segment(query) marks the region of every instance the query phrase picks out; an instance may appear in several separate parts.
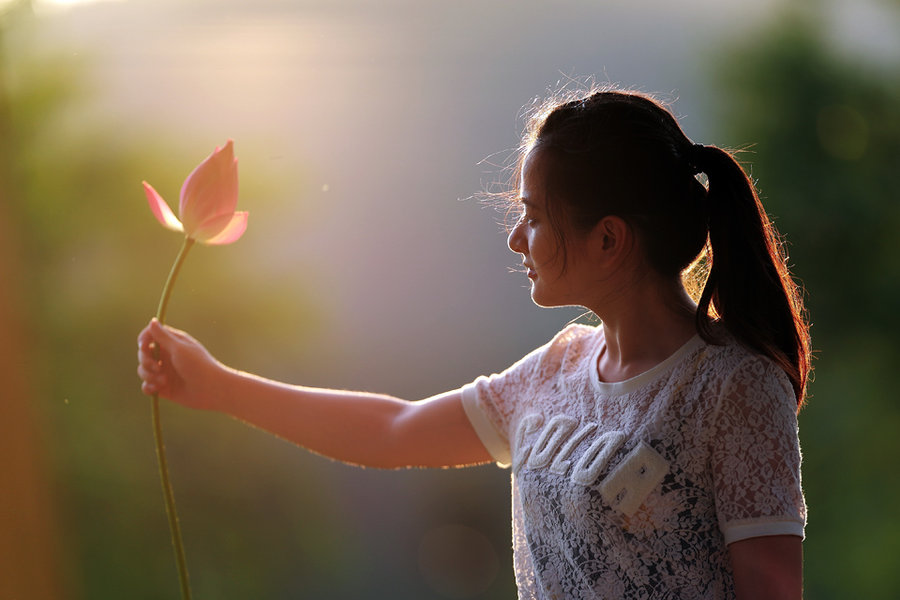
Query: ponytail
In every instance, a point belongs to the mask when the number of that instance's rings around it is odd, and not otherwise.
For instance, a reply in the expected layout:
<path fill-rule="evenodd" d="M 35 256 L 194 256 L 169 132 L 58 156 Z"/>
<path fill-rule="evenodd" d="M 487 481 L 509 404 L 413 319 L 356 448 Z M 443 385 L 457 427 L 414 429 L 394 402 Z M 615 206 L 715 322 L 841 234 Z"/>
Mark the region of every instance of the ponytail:
<path fill-rule="evenodd" d="M 768 217 L 747 175 L 730 154 L 714 146 L 694 145 L 691 150 L 690 162 L 696 170 L 707 174 L 708 190 L 705 200 L 709 223 L 708 259 L 710 264 L 708 277 L 698 303 L 697 328 L 703 338 L 712 342 L 715 338 L 710 313 L 718 317 L 730 333 L 746 346 L 771 358 L 788 374 L 797 398 L 798 410 L 804 402 L 811 365 L 810 342 L 801 293 L 789 272 L 778 233 Z"/>

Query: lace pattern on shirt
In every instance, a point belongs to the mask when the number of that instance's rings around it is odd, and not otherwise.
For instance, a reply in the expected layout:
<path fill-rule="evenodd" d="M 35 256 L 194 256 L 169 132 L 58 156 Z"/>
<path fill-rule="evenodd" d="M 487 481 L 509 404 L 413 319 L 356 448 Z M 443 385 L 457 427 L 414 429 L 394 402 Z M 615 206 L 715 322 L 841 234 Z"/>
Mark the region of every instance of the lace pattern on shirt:
<path fill-rule="evenodd" d="M 627 382 L 610 384 L 597 381 L 596 360 L 603 341 L 602 329 L 570 325 L 551 341 L 500 374 L 474 382 L 477 409 L 507 441 L 512 459 L 514 557 L 520 599 L 668 598 L 715 599 L 734 598 L 726 543 L 755 535 L 802 534 L 806 513 L 800 485 L 800 458 L 793 391 L 784 373 L 769 361 L 733 343 L 713 347 L 696 338 L 660 366 Z"/>

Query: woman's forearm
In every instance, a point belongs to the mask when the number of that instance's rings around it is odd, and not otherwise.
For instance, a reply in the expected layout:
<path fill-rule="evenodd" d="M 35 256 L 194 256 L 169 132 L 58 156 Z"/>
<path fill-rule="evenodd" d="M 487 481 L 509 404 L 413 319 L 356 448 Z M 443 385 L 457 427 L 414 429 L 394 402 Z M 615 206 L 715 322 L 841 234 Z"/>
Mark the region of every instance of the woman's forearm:
<path fill-rule="evenodd" d="M 301 387 L 274 381 L 227 368 L 217 391 L 218 398 L 212 400 L 211 407 L 312 451 L 347 463 L 388 468 L 408 465 L 391 464 L 392 429 L 396 420 L 411 403 L 398 399 L 381 395 Z"/>
<path fill-rule="evenodd" d="M 486 462 L 490 458 L 465 416 L 457 390 L 418 402 L 410 402 L 386 395 L 295 386 L 227 368 L 218 386 L 217 399 L 211 399 L 210 407 L 319 454 L 347 463 L 378 468 L 429 467 L 461 466 Z"/>

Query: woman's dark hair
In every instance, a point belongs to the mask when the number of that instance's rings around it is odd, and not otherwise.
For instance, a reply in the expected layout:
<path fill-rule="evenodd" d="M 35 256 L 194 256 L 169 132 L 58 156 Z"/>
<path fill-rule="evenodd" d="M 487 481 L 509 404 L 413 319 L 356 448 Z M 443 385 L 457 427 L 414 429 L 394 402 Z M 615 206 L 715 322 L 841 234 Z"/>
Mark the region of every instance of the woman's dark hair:
<path fill-rule="evenodd" d="M 810 341 L 801 292 L 788 271 L 778 233 L 766 213 L 747 175 L 730 153 L 716 147 L 691 143 L 667 108 L 644 94 L 621 91 L 597 91 L 580 97 L 547 103 L 531 117 L 519 155 L 518 172 L 528 152 L 539 151 L 546 166 L 547 205 L 545 209 L 560 239 L 565 231 L 587 232 L 606 215 L 621 216 L 637 233 L 650 266 L 663 276 L 677 277 L 700 270 L 707 275 L 697 302 L 696 324 L 700 335 L 710 343 L 718 343 L 715 323 L 721 323 L 740 343 L 774 360 L 790 377 L 800 407 L 804 401 L 810 368 Z M 701 172 L 706 176 L 706 186 L 697 177 Z"/>

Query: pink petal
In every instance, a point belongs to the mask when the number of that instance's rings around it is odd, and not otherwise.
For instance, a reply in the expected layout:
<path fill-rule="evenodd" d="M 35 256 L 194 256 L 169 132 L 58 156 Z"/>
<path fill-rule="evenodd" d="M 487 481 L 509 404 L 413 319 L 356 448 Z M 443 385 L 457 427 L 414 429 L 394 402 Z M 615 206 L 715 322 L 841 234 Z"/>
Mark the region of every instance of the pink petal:
<path fill-rule="evenodd" d="M 216 236 L 226 228 L 233 217 L 233 213 L 223 215 L 213 216 L 190 232 L 187 235 L 195 240 L 203 242 Z"/>
<path fill-rule="evenodd" d="M 248 221 L 248 212 L 243 211 L 239 211 L 234 213 L 232 218 L 225 228 L 217 235 L 202 242 L 209 245 L 223 245 L 232 243 L 238 240 L 246 230 Z"/>
<path fill-rule="evenodd" d="M 233 141 L 229 140 L 223 148 L 218 148 L 197 167 L 186 179 L 182 187 L 179 207 L 181 220 L 187 233 L 192 236 L 202 226 L 212 219 L 226 215 L 233 215 L 238 199 L 238 181 L 237 162 L 233 154 Z"/>
<path fill-rule="evenodd" d="M 168 229 L 180 232 L 184 230 L 182 224 L 176 217 L 166 202 L 150 184 L 144 181 L 143 186 L 151 209 L 155 217 L 162 225 Z"/>

